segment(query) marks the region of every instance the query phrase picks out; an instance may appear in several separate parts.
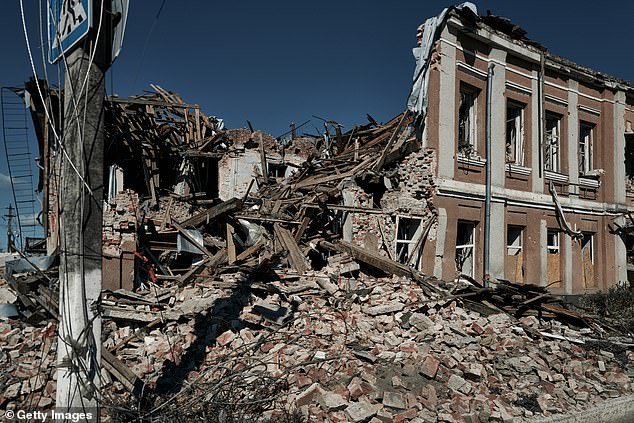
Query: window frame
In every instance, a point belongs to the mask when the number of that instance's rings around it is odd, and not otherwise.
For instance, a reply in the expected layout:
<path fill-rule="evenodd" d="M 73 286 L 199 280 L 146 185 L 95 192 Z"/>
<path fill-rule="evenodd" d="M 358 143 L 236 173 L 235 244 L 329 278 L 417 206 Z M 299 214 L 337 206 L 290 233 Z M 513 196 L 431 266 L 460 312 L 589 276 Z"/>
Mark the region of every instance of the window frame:
<path fill-rule="evenodd" d="M 579 162 L 578 164 L 580 177 L 591 171 L 594 167 L 593 152 L 596 124 L 580 120 L 579 127 L 578 157 Z M 587 134 L 584 135 L 584 129 L 588 130 Z"/>
<path fill-rule="evenodd" d="M 479 89 L 465 83 L 461 83 L 459 90 L 458 120 L 457 125 L 458 153 L 465 157 L 469 157 L 477 155 L 478 145 L 478 98 L 480 93 Z M 466 103 L 468 110 L 465 113 L 464 109 Z M 469 101 L 465 103 L 465 99 L 468 95 Z M 463 121 L 467 124 L 463 126 Z M 468 126 L 465 130 L 464 126 Z"/>
<path fill-rule="evenodd" d="M 506 140 L 506 163 L 514 164 L 520 166 L 524 166 L 525 153 L 524 155 L 525 145 L 525 111 L 526 105 L 513 100 L 507 100 L 506 111 L 505 142 Z M 509 123 L 513 122 L 514 129 L 513 127 L 515 137 L 512 140 L 509 128 Z M 516 110 L 520 112 L 511 119 L 509 117 L 509 110 Z M 509 147 L 513 149 L 509 153 Z"/>
<path fill-rule="evenodd" d="M 396 261 L 406 265 L 411 259 L 411 254 L 417 252 L 411 251 L 411 247 L 415 247 L 419 239 L 422 235 L 423 223 L 423 219 L 420 217 L 401 215 L 397 215 L 396 217 L 394 239 L 394 250 Z M 417 221 L 418 225 L 414 231 L 410 239 L 404 238 L 399 238 L 399 234 L 401 227 L 401 221 L 405 220 L 412 221 Z M 404 261 L 401 261 L 402 248 L 407 247 L 406 252 L 406 256 L 404 257 Z M 418 259 L 415 265 L 418 266 Z"/>
<path fill-rule="evenodd" d="M 560 238 L 561 232 L 553 229 L 548 229 L 547 232 L 547 243 L 546 241 L 547 254 L 561 254 L 561 245 Z M 552 245 L 550 243 L 552 234 L 556 235 L 553 239 L 557 241 Z"/>
<path fill-rule="evenodd" d="M 473 277 L 475 276 L 475 266 L 476 262 L 475 258 L 476 246 L 476 222 L 463 220 L 458 220 L 456 228 L 456 235 L 455 256 L 456 270 L 462 274 L 464 274 Z M 467 256 L 462 255 L 458 252 L 471 249 L 471 266 L 470 273 L 464 272 L 464 268 L 458 266 L 459 262 L 459 258 L 464 257 L 466 258 L 462 260 L 464 266 Z M 470 240 L 468 243 L 458 244 L 461 231 L 461 225 L 470 225 Z"/>
<path fill-rule="evenodd" d="M 519 252 L 523 252 L 524 248 L 524 231 L 525 227 L 517 225 L 507 225 L 507 242 L 506 240 L 507 255 L 511 256 L 515 256 Z M 512 229 L 520 231 L 517 238 L 515 238 L 519 241 L 519 245 L 514 245 L 510 244 L 509 234 Z M 510 249 L 514 249 L 514 253 L 511 253 Z"/>
<path fill-rule="evenodd" d="M 559 173 L 561 172 L 561 155 L 560 153 L 562 144 L 561 125 L 561 116 L 555 113 L 546 111 L 545 115 L 544 140 L 543 139 L 544 147 L 544 170 Z M 548 134 L 549 121 L 555 121 L 556 125 L 551 129 L 556 129 L 556 135 Z M 553 138 L 557 139 L 555 143 L 551 142 Z"/>

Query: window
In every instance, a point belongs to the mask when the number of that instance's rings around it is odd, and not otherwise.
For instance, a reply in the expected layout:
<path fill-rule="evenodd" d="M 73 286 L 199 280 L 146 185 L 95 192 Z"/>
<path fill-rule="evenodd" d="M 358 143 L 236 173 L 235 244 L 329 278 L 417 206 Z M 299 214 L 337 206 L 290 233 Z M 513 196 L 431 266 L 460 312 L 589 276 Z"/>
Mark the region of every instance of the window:
<path fill-rule="evenodd" d="M 268 164 L 267 162 L 268 177 L 274 178 L 277 179 L 283 179 L 285 176 L 287 169 L 287 165 L 280 163 L 273 163 L 269 162 Z"/>
<path fill-rule="evenodd" d="M 583 270 L 583 278 L 584 288 L 592 288 L 596 287 L 595 271 L 594 266 L 595 261 L 594 256 L 594 234 L 590 233 L 583 233 L 583 236 L 581 240 L 582 264 Z"/>
<path fill-rule="evenodd" d="M 459 221 L 457 227 L 456 254 L 455 258 L 457 271 L 463 274 L 473 277 L 475 273 L 475 262 L 474 258 L 475 244 L 475 223 L 469 222 Z"/>
<path fill-rule="evenodd" d="M 560 129 L 560 117 L 550 113 L 546 113 L 544 148 L 544 168 L 549 171 L 556 172 L 560 172 L 560 159 L 559 155 L 561 134 Z"/>
<path fill-rule="evenodd" d="M 634 134 L 625 133 L 625 161 L 626 183 L 626 188 L 629 192 L 634 191 Z"/>
<path fill-rule="evenodd" d="M 523 165 L 524 159 L 524 106 L 518 103 L 508 101 L 507 105 L 506 126 L 506 162 L 518 165 Z"/>
<path fill-rule="evenodd" d="M 404 264 L 408 264 L 412 255 L 417 253 L 415 250 L 420 237 L 421 219 L 397 216 L 396 229 L 396 237 L 395 244 L 397 261 Z"/>
<path fill-rule="evenodd" d="M 594 130 L 594 125 L 582 122 L 580 125 L 579 140 L 579 174 L 584 175 L 593 169 L 592 154 Z"/>
<path fill-rule="evenodd" d="M 561 265 L 560 252 L 560 235 L 559 231 L 553 230 L 547 230 L 547 260 L 548 282 L 549 287 L 561 287 L 561 274 L 560 269 Z"/>
<path fill-rule="evenodd" d="M 506 269 L 506 275 L 507 279 L 516 281 L 517 282 L 523 282 L 524 278 L 523 263 L 524 265 L 523 240 L 524 228 L 519 226 L 510 226 L 507 227 L 507 258 L 505 263 Z"/>
<path fill-rule="evenodd" d="M 478 92 L 475 88 L 464 85 L 460 87 L 460 101 L 458 121 L 458 149 L 459 153 L 465 156 L 471 156 L 477 151 L 477 100 Z"/>

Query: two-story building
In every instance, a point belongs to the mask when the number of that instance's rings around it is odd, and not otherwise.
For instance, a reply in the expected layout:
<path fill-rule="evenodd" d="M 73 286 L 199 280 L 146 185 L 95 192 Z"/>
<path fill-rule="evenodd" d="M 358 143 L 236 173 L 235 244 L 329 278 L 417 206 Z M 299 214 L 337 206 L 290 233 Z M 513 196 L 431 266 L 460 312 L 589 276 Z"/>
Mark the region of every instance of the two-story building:
<path fill-rule="evenodd" d="M 438 226 L 423 248 L 421 270 L 444 279 L 453 278 L 458 271 L 480 279 L 487 276 L 550 286 L 554 292 L 568 294 L 604 290 L 627 279 L 626 242 L 624 235 L 615 230 L 633 203 L 634 192 L 626 182 L 631 171 L 625 162 L 626 140 L 631 137 L 634 118 L 634 86 L 628 82 L 591 70 L 549 53 L 545 48 L 526 38 L 524 32 L 505 19 L 493 16 L 477 17 L 469 10 L 454 9 L 419 29 L 436 33 L 427 35 L 431 44 L 424 73 L 426 88 L 426 111 L 418 116 L 423 118 L 422 146 L 436 153 L 434 204 L 437 210 Z"/>

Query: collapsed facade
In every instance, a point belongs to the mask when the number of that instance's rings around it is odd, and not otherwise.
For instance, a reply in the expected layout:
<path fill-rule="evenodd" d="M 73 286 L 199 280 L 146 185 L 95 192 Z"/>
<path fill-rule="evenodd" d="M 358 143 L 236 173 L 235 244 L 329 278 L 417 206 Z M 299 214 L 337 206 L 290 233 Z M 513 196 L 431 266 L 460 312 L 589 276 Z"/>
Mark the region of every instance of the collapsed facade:
<path fill-rule="evenodd" d="M 158 86 L 144 96 L 106 99 L 103 219 L 103 289 L 98 309 L 103 318 L 101 403 L 123 421 L 164 416 L 159 421 L 188 421 L 213 412 L 228 421 L 274 419 L 293 409 L 316 421 L 507 421 L 589 409 L 595 403 L 631 394 L 634 369 L 632 331 L 615 316 L 600 318 L 564 307 L 556 294 L 601 291 L 625 279 L 628 231 L 625 221 L 634 193 L 628 183 L 634 103 L 631 84 L 577 66 L 550 54 L 501 17 L 477 17 L 470 5 L 461 5 L 427 21 L 421 29 L 414 84 L 408 110 L 382 125 L 368 115 L 368 123 L 344 132 L 336 122 L 325 122 L 325 133 L 276 139 L 252 128 L 226 129 L 223 122 Z M 0 294 L 20 304 L 24 317 L 48 319 L 36 330 L 21 321 L 0 322 L 0 362 L 12 364 L 1 376 L 0 406 L 12 409 L 22 404 L 54 407 L 55 379 L 46 376 L 55 365 L 59 269 L 30 272 L 13 264 L 0 282 Z M 50 129 L 34 83 L 30 83 L 31 105 L 42 156 L 41 181 L 48 255 L 59 254 L 59 180 L 64 155 Z M 58 116 L 59 91 L 44 89 L 51 116 Z M 483 285 L 489 279 L 520 281 Z"/>
<path fill-rule="evenodd" d="M 306 202 L 308 187 L 323 191 L 322 183 L 334 183 L 319 207 L 326 205 L 330 234 L 447 281 L 462 274 L 478 279 L 501 279 L 547 286 L 556 293 L 569 294 L 604 290 L 627 279 L 627 234 L 622 230 L 634 193 L 626 164 L 626 139 L 631 140 L 634 105 L 633 85 L 558 58 L 525 37 L 524 32 L 503 18 L 489 16 L 477 18 L 470 7 L 450 8 L 421 28 L 421 48 L 410 110 L 384 126 L 372 122 L 345 133 L 327 133 L 322 137 L 291 137 L 285 143 L 252 129 L 226 130 L 221 120 L 205 116 L 197 105 L 185 104 L 178 96 L 155 86 L 156 94 L 107 101 L 108 114 L 105 170 L 109 182 L 104 234 L 104 274 L 119 276 L 105 286 L 134 288 L 135 254 L 157 256 L 173 249 L 180 232 L 164 233 L 179 203 L 184 217 L 195 209 L 236 198 L 246 199 L 263 186 L 270 195 L 272 184 L 278 184 L 274 197 L 288 188 Z M 39 132 L 47 177 L 43 183 L 48 253 L 58 249 L 54 176 L 61 156 L 42 128 Z M 159 251 L 140 244 L 139 237 L 149 239 L 143 225 L 150 221 L 159 226 L 164 249 Z M 295 216 L 302 219 L 311 208 L 305 205 Z M 318 267 L 320 259 L 311 258 L 307 266 Z M 335 172 L 328 178 L 318 178 L 326 170 Z M 369 148 L 383 142 L 379 153 Z M 43 115 L 34 104 L 35 117 Z M 250 246 L 242 243 L 237 253 Z M 281 198 L 294 198 L 287 192 Z"/>

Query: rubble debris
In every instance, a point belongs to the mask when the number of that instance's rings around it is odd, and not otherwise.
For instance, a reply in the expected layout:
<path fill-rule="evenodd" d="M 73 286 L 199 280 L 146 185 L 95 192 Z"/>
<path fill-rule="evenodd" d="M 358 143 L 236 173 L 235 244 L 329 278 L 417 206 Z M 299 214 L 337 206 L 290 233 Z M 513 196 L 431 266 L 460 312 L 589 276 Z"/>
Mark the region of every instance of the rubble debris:
<path fill-rule="evenodd" d="M 406 112 L 381 125 L 374 121 L 335 136 L 294 138 L 287 145 L 253 129 L 232 130 L 158 86 L 153 95 L 109 100 L 110 132 L 113 145 L 108 165 L 122 176 L 104 209 L 104 273 L 115 276 L 105 284 L 101 303 L 104 380 L 102 390 L 104 408 L 123 419 L 160 417 L 167 421 L 215 412 L 245 420 L 294 414 L 319 421 L 497 421 L 582 410 L 602 400 L 631 393 L 634 352 L 631 333 L 619 333 L 583 311 L 570 310 L 544 288 L 500 280 L 486 288 L 474 280 L 441 281 L 421 273 L 421 250 L 438 219 L 433 200 L 433 152 L 423 149 L 413 133 L 411 114 Z M 54 407 L 54 382 L 41 383 L 31 371 L 20 372 L 22 363 L 32 366 L 35 356 L 52 369 L 53 353 L 35 353 L 51 331 L 49 350 L 54 348 L 57 311 L 56 277 L 34 273 L 6 275 L 24 315 L 29 313 L 36 327 L 14 320 L 0 320 L 0 362 L 13 363 L 1 378 L 0 407 L 21 408 L 35 397 L 45 407 Z M 234 172 L 238 181 L 223 185 L 223 172 Z M 625 348 L 617 355 L 608 351 L 613 343 Z M 126 161 L 112 152 L 125 151 Z"/>

